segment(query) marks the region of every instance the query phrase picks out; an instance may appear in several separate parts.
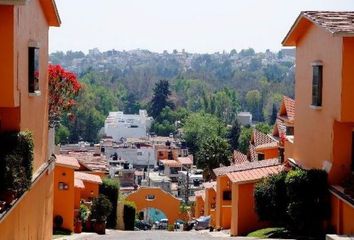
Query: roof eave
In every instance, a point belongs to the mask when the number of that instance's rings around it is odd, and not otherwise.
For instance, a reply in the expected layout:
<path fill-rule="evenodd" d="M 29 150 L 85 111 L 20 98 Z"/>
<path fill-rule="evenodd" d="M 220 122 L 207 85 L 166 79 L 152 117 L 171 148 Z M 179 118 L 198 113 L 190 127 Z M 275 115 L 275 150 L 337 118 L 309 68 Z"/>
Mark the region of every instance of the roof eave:
<path fill-rule="evenodd" d="M 297 39 L 299 38 L 299 33 L 297 32 L 296 31 L 299 26 L 299 25 L 303 20 L 307 20 L 309 24 L 310 23 L 317 24 L 307 17 L 304 13 L 304 11 L 302 11 L 299 15 L 294 23 L 285 37 L 282 42 L 282 45 L 285 47 L 292 47 L 296 46 Z"/>
<path fill-rule="evenodd" d="M 67 164 L 64 164 L 56 162 L 55 165 L 58 166 L 69 168 L 76 170 L 80 169 L 79 168 L 79 167 Z"/>
<path fill-rule="evenodd" d="M 56 27 L 60 27 L 61 23 L 61 21 L 58 10 L 56 5 L 55 0 L 40 0 L 40 2 L 43 8 L 45 16 L 46 16 L 48 23 L 49 26 Z"/>

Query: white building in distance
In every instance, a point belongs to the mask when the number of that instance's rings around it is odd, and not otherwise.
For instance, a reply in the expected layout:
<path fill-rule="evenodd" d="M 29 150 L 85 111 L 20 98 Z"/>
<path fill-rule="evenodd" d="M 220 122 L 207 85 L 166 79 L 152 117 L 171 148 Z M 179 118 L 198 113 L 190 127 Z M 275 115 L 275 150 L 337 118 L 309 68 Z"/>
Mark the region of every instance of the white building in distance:
<path fill-rule="evenodd" d="M 151 125 L 153 118 L 149 117 L 146 110 L 140 110 L 138 115 L 129 114 L 125 114 L 121 111 L 115 112 L 110 112 L 108 116 L 105 121 L 104 130 L 107 137 L 112 137 L 113 141 L 118 142 L 125 138 L 129 138 L 133 137 L 137 138 L 146 137 Z"/>
<path fill-rule="evenodd" d="M 252 114 L 249 112 L 240 112 L 239 114 L 238 112 L 237 118 L 239 122 L 242 126 L 249 125 L 253 124 L 252 123 Z"/>

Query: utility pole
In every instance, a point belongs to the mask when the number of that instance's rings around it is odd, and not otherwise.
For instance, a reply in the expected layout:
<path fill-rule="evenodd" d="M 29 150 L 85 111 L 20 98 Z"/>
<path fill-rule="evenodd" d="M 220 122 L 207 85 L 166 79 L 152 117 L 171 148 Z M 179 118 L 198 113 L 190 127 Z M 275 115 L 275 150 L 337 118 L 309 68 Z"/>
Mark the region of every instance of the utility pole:
<path fill-rule="evenodd" d="M 148 152 L 148 165 L 147 169 L 148 173 L 148 185 L 150 188 L 150 176 L 149 178 L 150 168 L 149 164 L 150 160 L 150 152 Z"/>
<path fill-rule="evenodd" d="M 185 168 L 187 173 L 186 174 L 186 179 L 185 194 L 185 203 L 188 204 L 189 200 L 189 171 L 188 167 L 182 167 Z"/>

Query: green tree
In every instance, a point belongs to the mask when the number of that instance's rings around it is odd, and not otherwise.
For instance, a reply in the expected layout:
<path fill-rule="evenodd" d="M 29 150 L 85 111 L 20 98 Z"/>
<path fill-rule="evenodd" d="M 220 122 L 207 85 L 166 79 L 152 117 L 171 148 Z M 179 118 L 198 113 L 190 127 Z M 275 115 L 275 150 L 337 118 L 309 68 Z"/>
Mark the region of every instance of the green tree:
<path fill-rule="evenodd" d="M 170 101 L 168 99 L 171 94 L 171 92 L 169 88 L 169 82 L 166 80 L 160 80 L 155 86 L 152 100 L 150 102 L 149 113 L 152 117 L 156 118 L 165 107 L 169 106 L 170 108 L 174 108 L 174 104 Z"/>
<path fill-rule="evenodd" d="M 250 110 L 252 114 L 254 119 L 258 121 L 262 121 L 263 117 L 262 110 L 262 98 L 261 93 L 257 90 L 250 90 L 252 91 L 248 91 L 246 95 L 246 99 L 247 109 L 249 109 Z"/>
<path fill-rule="evenodd" d="M 59 125 L 55 132 L 55 144 L 63 144 L 68 143 L 70 133 L 69 129 L 65 126 L 63 125 Z"/>
<path fill-rule="evenodd" d="M 238 149 L 239 145 L 239 140 L 241 132 L 241 126 L 238 120 L 236 118 L 233 123 L 231 128 L 229 130 L 228 137 L 229 143 L 231 147 L 231 150 L 235 150 Z"/>
<path fill-rule="evenodd" d="M 200 146 L 202 141 L 208 137 L 215 136 L 219 136 L 223 138 L 225 137 L 227 132 L 225 124 L 216 117 L 210 114 L 200 113 L 192 113 L 186 120 L 183 127 L 183 136 L 189 148 L 192 153 L 196 153 Z"/>
<path fill-rule="evenodd" d="M 275 122 L 277 118 L 278 111 L 275 104 L 273 104 L 272 107 L 272 113 L 269 120 L 270 120 L 269 123 L 270 124 L 272 125 L 276 123 Z"/>
<path fill-rule="evenodd" d="M 265 134 L 269 134 L 271 132 L 272 128 L 271 126 L 266 123 L 258 123 L 257 125 L 256 123 L 255 129 Z"/>
<path fill-rule="evenodd" d="M 124 113 L 129 114 L 136 114 L 138 113 L 141 106 L 137 99 L 136 95 L 132 93 L 128 93 L 126 96 L 122 97 L 123 105 L 124 103 L 124 107 L 123 109 Z"/>
<path fill-rule="evenodd" d="M 239 139 L 239 151 L 240 151 L 245 154 L 247 154 L 249 148 L 249 144 L 251 139 L 251 135 L 253 130 L 250 126 L 245 126 L 241 128 L 241 131 Z"/>
<path fill-rule="evenodd" d="M 202 141 L 197 153 L 197 167 L 204 169 L 204 177 L 208 180 L 216 178 L 213 172 L 214 168 L 220 167 L 220 164 L 228 166 L 230 163 L 231 156 L 230 147 L 226 139 L 222 138 L 218 136 L 210 136 Z"/>

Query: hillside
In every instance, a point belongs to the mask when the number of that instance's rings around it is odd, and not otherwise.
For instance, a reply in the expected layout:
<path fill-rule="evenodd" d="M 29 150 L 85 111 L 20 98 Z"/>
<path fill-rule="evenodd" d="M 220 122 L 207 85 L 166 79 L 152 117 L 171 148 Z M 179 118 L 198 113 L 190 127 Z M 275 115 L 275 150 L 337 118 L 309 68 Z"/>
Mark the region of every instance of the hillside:
<path fill-rule="evenodd" d="M 256 121 L 268 120 L 271 114 L 273 106 L 278 106 L 282 95 L 294 96 L 294 71 L 295 49 L 285 49 L 276 53 L 269 51 L 256 53 L 252 48 L 244 50 L 210 54 L 202 54 L 174 51 L 170 54 L 166 51 L 162 53 L 157 53 L 146 50 L 117 51 L 113 50 L 101 52 L 97 49 L 90 50 L 88 54 L 72 51 L 51 53 L 50 58 L 52 64 L 60 64 L 65 68 L 78 74 L 81 82 L 85 84 L 84 90 L 80 95 L 77 101 L 85 103 L 80 113 L 80 109 L 76 109 L 76 117 L 81 124 L 76 123 L 75 130 L 83 131 L 81 125 L 85 125 L 87 121 L 93 122 L 94 130 L 88 137 L 86 133 L 76 136 L 72 141 L 79 137 L 91 141 L 95 140 L 97 126 L 102 126 L 104 118 L 110 110 L 123 110 L 127 112 L 135 112 L 141 107 L 145 107 L 152 96 L 154 86 L 160 80 L 168 80 L 172 93 L 171 97 L 177 108 L 183 107 L 192 112 L 205 111 L 205 99 L 208 98 L 211 105 L 219 104 L 219 113 L 214 112 L 220 117 L 222 109 L 228 106 L 233 109 L 225 120 L 227 122 L 231 121 L 236 111 L 251 111 Z M 70 125 L 66 120 L 63 125 Z M 88 118 L 88 111 L 92 116 Z M 69 127 L 71 133 L 73 128 Z"/>

